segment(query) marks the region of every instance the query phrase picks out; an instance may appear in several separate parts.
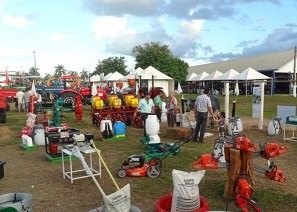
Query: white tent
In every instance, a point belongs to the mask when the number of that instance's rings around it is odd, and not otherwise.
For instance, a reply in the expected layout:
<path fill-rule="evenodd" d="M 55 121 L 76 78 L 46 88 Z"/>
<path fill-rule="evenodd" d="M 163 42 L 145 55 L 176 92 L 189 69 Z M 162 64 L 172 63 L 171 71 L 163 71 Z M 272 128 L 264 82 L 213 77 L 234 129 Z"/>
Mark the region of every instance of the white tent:
<path fill-rule="evenodd" d="M 97 82 L 102 81 L 100 79 L 100 75 L 96 74 L 98 75 L 95 75 L 91 77 L 90 76 L 90 81 L 93 82 Z"/>
<path fill-rule="evenodd" d="M 145 70 L 140 67 L 137 68 L 137 70 L 136 68 L 134 72 L 138 74 L 142 73 L 142 72 Z"/>
<path fill-rule="evenodd" d="M 147 67 L 147 68 L 140 72 L 138 76 L 141 78 L 141 81 L 145 80 L 147 81 L 147 85 L 149 89 L 152 87 L 153 83 L 152 83 L 154 80 L 154 87 L 162 87 L 166 95 L 170 94 L 169 93 L 169 92 L 174 91 L 174 80 L 170 77 L 166 75 L 158 70 L 151 66 Z M 152 80 L 153 78 L 153 81 Z"/>
<path fill-rule="evenodd" d="M 118 72 L 117 71 L 115 72 L 108 76 L 108 74 L 105 78 L 105 80 L 108 81 L 117 81 L 123 78 L 124 78 L 124 76 Z"/>
<path fill-rule="evenodd" d="M 235 77 L 239 75 L 239 72 L 238 72 L 233 69 L 231 69 L 229 70 L 222 75 L 216 80 L 220 80 L 222 81 L 226 80 L 234 80 Z"/>
<path fill-rule="evenodd" d="M 244 81 L 253 80 L 266 80 L 271 78 L 251 68 L 247 68 L 247 69 L 243 71 L 238 75 L 231 78 L 234 80 L 246 80 Z"/>
<path fill-rule="evenodd" d="M 108 73 L 105 77 L 104 75 L 104 80 L 105 80 L 110 77 L 113 73 Z"/>
<path fill-rule="evenodd" d="M 186 81 L 192 81 L 192 79 L 198 76 L 196 73 L 191 73 L 191 74 L 187 76 Z"/>
<path fill-rule="evenodd" d="M 220 76 L 221 76 L 224 74 L 217 70 L 213 72 L 202 80 L 205 81 L 211 81 L 218 80 Z"/>
<path fill-rule="evenodd" d="M 209 74 L 205 72 L 203 72 L 201 73 L 192 79 L 191 81 L 204 81 L 204 77 L 205 79 L 208 75 L 209 77 Z"/>

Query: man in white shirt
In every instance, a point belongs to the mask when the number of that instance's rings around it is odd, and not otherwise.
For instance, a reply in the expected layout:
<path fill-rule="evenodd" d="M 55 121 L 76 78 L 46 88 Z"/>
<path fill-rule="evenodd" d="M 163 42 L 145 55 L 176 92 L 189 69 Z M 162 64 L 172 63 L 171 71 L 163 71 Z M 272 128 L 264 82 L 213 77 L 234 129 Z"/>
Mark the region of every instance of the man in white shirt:
<path fill-rule="evenodd" d="M 20 90 L 16 93 L 16 97 L 18 105 L 17 108 L 18 108 L 18 112 L 21 112 L 21 108 L 24 108 L 23 101 L 24 91 L 23 93 L 21 89 L 18 89 Z"/>
<path fill-rule="evenodd" d="M 194 138 L 194 142 L 198 142 L 203 143 L 204 135 L 206 130 L 206 126 L 208 117 L 208 113 L 209 111 L 211 115 L 214 116 L 213 112 L 212 107 L 211 101 L 208 95 L 209 94 L 209 90 L 208 88 L 204 88 L 204 91 L 202 95 L 200 95 L 196 98 L 194 112 L 195 110 L 195 116 L 197 121 L 196 124 Z M 199 141 L 197 141 L 198 135 L 199 133 Z"/>

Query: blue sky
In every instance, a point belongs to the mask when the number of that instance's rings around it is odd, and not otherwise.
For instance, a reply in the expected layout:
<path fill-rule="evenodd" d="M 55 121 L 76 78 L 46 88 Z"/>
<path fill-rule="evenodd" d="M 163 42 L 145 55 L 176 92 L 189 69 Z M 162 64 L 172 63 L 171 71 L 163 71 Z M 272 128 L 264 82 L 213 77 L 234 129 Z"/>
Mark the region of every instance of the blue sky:
<path fill-rule="evenodd" d="M 64 65 L 65 69 L 79 72 L 83 69 L 93 71 L 99 60 L 105 59 L 112 56 L 125 56 L 129 70 L 133 68 L 135 63 L 130 51 L 134 46 L 153 41 L 158 41 L 169 46 L 173 54 L 183 59 L 191 65 L 195 65 L 270 52 L 293 49 L 297 42 L 297 0 L 291 0 L 282 1 L 278 0 L 47 0 L 0 0 L 0 71 L 10 70 L 15 71 L 28 71 L 30 67 L 34 66 L 34 58 L 33 51 L 36 51 L 36 62 L 41 74 L 54 73 L 54 67 L 59 64 Z"/>

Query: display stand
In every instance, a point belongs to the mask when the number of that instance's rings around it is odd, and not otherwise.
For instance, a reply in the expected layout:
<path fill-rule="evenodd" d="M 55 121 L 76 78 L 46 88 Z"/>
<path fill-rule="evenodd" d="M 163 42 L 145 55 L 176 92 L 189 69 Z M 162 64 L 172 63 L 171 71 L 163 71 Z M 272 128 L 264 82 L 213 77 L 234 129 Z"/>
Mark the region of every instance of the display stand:
<path fill-rule="evenodd" d="M 72 184 L 74 180 L 90 177 L 92 176 L 88 175 L 87 175 L 86 171 L 84 168 L 75 170 L 73 168 L 72 162 L 72 158 L 75 157 L 70 149 L 63 149 L 62 152 L 62 162 L 63 176 L 64 180 L 66 177 L 70 179 Z M 92 154 L 97 152 L 96 151 L 96 150 L 90 147 L 89 148 L 85 148 L 80 151 L 82 153 L 85 155 L 89 155 L 89 162 L 88 166 L 89 166 L 91 171 L 92 171 L 94 176 L 100 176 L 101 179 L 101 161 L 99 156 L 98 163 L 98 169 L 95 169 L 93 166 L 93 161 Z M 65 162 L 64 157 L 68 157 L 69 155 L 69 171 L 66 171 L 65 166 Z M 73 176 L 75 175 L 80 175 L 78 176 Z M 100 150 L 99 153 L 100 155 Z"/>
<path fill-rule="evenodd" d="M 285 140 L 292 141 L 297 141 L 297 137 L 295 137 L 295 130 L 297 127 L 297 125 L 293 124 L 286 124 L 285 122 L 283 132 L 283 141 L 287 141 Z M 292 130 L 292 136 L 290 137 L 286 137 L 286 133 L 288 130 Z"/>

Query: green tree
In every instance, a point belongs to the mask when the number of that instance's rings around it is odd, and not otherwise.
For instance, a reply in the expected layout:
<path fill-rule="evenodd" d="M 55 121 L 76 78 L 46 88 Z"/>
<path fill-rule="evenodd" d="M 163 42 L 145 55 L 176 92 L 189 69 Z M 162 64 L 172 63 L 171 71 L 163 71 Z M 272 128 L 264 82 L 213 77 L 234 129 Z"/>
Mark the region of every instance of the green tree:
<path fill-rule="evenodd" d="M 66 72 L 68 73 L 66 74 L 71 75 L 75 75 L 75 76 L 79 74 L 75 71 L 72 71 L 70 70 Z"/>
<path fill-rule="evenodd" d="M 51 75 L 47 73 L 43 79 L 45 81 L 46 81 L 51 78 Z"/>
<path fill-rule="evenodd" d="M 32 76 L 40 76 L 40 73 L 38 72 L 39 68 L 34 69 L 36 68 L 35 67 L 31 67 L 29 70 L 29 75 Z"/>
<path fill-rule="evenodd" d="M 106 75 L 110 73 L 112 73 L 116 71 L 124 75 L 128 74 L 127 73 L 126 69 L 127 67 L 125 64 L 125 57 L 110 57 L 101 61 L 99 60 L 94 72 L 90 75 L 94 75 L 103 73 Z"/>
<path fill-rule="evenodd" d="M 81 80 L 82 78 L 84 82 L 88 81 L 89 76 L 88 72 L 84 69 L 80 72 L 81 76 Z"/>
<path fill-rule="evenodd" d="M 66 74 L 66 69 L 65 71 L 64 65 L 60 65 L 58 64 L 55 68 L 54 66 L 55 70 L 54 76 L 57 77 L 61 77 L 61 76 Z"/>
<path fill-rule="evenodd" d="M 179 58 L 175 57 L 171 52 L 167 45 L 163 45 L 159 42 L 153 42 L 149 43 L 146 43 L 141 46 L 141 45 L 136 46 L 132 49 L 132 53 L 135 58 L 136 63 L 135 68 L 140 67 L 144 69 L 151 65 L 152 66 L 177 81 L 185 81 L 187 74 L 188 64 Z"/>

